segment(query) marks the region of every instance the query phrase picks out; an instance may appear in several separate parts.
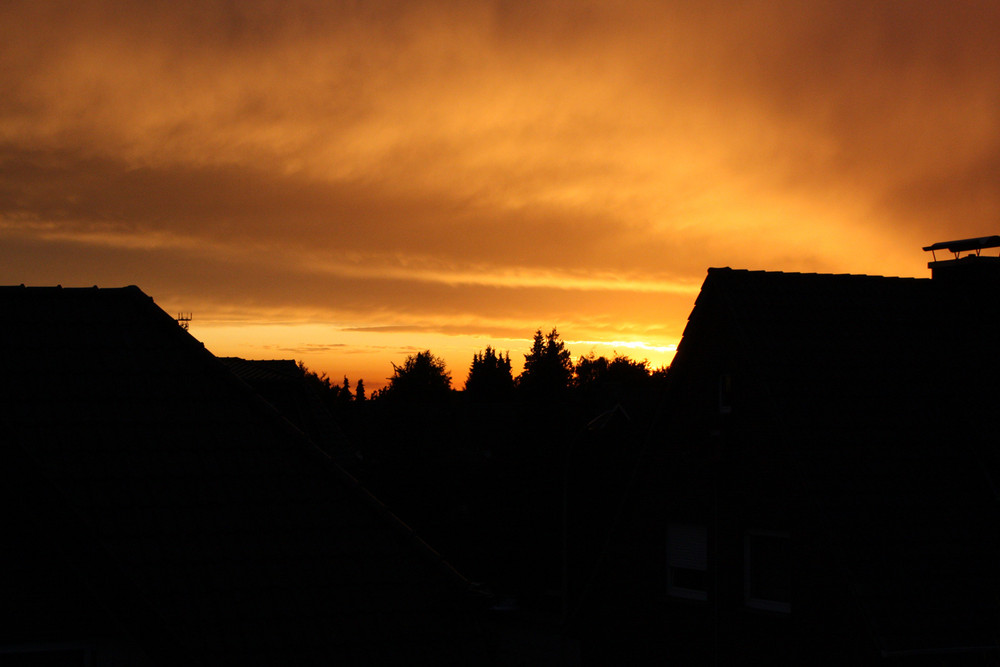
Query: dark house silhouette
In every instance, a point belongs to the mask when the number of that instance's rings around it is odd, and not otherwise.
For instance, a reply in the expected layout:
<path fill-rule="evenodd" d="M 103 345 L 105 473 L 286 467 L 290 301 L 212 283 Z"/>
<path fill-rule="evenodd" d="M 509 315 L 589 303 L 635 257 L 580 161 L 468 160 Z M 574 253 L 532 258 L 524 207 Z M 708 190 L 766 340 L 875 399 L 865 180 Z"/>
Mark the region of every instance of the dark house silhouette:
<path fill-rule="evenodd" d="M 955 259 L 932 261 L 933 279 L 709 269 L 669 373 L 669 399 L 637 474 L 625 518 L 616 527 L 614 546 L 578 622 L 594 665 L 617 656 L 633 663 L 704 664 L 997 664 L 1000 659 L 1000 313 L 1000 258 L 980 256 L 983 248 L 1000 246 L 1000 236 L 928 246 L 927 251 L 952 250 Z"/>
<path fill-rule="evenodd" d="M 318 446 L 339 464 L 348 468 L 357 454 L 354 448 L 318 392 L 306 381 L 305 372 L 294 360 L 252 360 L 235 357 L 218 357 L 219 361 L 275 408 L 294 425 L 305 433 L 313 443 Z"/>
<path fill-rule="evenodd" d="M 0 665 L 141 665 L 482 664 L 490 659 L 478 624 L 478 599 L 466 581 L 268 403 L 232 373 L 136 287 L 116 289 L 0 288 L 0 524 L 5 543 L 0 552 Z"/>

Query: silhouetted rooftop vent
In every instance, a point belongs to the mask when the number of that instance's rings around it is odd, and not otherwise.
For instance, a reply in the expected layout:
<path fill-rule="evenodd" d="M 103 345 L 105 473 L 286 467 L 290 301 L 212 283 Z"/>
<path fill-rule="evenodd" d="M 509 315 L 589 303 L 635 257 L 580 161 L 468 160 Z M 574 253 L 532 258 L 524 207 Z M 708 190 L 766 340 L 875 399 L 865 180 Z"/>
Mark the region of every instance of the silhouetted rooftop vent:
<path fill-rule="evenodd" d="M 923 251 L 931 251 L 936 262 L 936 250 L 945 250 L 954 253 L 956 260 L 960 252 L 975 250 L 976 256 L 979 256 L 982 249 L 989 248 L 1000 247 L 1000 235 L 993 235 L 995 236 L 982 237 L 936 243 L 929 246 L 923 247 Z"/>
<path fill-rule="evenodd" d="M 927 265 L 932 271 L 932 279 L 958 280 L 979 283 L 1000 281 L 1000 256 L 982 256 L 982 250 L 989 248 L 1000 248 L 1000 235 L 989 236 L 936 243 L 922 248 L 926 251 L 930 251 L 934 259 Z M 953 259 L 937 260 L 935 253 L 940 250 L 953 253 Z M 960 254 L 964 252 L 969 252 L 964 257 Z"/>

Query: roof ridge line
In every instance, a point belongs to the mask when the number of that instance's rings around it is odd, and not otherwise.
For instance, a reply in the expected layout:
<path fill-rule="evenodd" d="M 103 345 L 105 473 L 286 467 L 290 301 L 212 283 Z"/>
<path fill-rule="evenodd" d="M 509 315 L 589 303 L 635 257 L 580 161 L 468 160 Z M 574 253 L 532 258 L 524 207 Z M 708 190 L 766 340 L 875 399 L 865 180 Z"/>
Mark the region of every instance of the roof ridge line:
<path fill-rule="evenodd" d="M 247 383 L 232 372 L 209 351 L 202 346 L 203 353 L 209 356 L 226 380 L 234 384 L 257 404 L 259 408 L 277 418 L 277 422 L 291 436 L 299 440 L 305 453 L 316 458 L 351 489 L 379 515 L 389 522 L 404 540 L 413 542 L 421 553 L 446 574 L 454 578 L 469 592 L 475 592 L 478 586 L 462 574 L 441 554 L 431 546 L 410 526 L 400 518 L 381 500 L 370 491 L 355 477 L 338 463 L 305 433 L 291 422 Z"/>
<path fill-rule="evenodd" d="M 800 276 L 832 278 L 862 278 L 907 281 L 929 281 L 932 279 L 913 276 L 890 276 L 878 274 L 852 273 L 807 272 L 758 269 L 736 269 L 729 267 L 709 267 L 708 273 L 733 273 L 775 276 Z"/>

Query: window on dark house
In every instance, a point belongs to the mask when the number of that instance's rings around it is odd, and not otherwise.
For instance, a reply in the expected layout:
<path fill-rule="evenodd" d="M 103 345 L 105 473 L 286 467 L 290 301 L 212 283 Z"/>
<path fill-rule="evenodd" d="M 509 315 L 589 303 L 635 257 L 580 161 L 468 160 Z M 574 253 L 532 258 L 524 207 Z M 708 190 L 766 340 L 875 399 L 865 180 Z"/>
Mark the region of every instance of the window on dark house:
<path fill-rule="evenodd" d="M 745 538 L 744 566 L 745 602 L 748 607 L 779 612 L 791 612 L 791 541 L 788 533 L 775 531 L 748 531 Z"/>
<path fill-rule="evenodd" d="M 676 597 L 697 600 L 707 600 L 707 532 L 705 526 L 686 524 L 669 524 L 667 531 L 667 594 Z"/>
<path fill-rule="evenodd" d="M 733 379 L 731 374 L 724 374 L 720 376 L 719 382 L 718 401 L 720 414 L 731 414 L 733 403 Z"/>

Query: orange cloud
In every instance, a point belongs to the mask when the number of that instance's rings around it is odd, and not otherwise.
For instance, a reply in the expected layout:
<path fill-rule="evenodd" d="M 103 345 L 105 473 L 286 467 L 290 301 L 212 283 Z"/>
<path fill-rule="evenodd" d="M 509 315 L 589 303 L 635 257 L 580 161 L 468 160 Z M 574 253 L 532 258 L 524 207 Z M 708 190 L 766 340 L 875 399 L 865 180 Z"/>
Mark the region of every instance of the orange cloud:
<path fill-rule="evenodd" d="M 335 330 L 366 329 L 373 351 L 390 327 L 453 336 L 524 335 L 555 322 L 570 339 L 669 348 L 676 340 L 707 266 L 926 275 L 919 247 L 939 239 L 995 233 L 1000 201 L 995 171 L 1000 163 L 1000 8 L 980 2 L 627 2 L 435 2 L 191 2 L 167 3 L 96 2 L 4 4 L 0 14 L 0 238 L 15 256 L 0 269 L 4 282 L 138 284 L 169 306 L 196 311 L 209 321 L 280 319 L 328 324 Z M 291 351 L 340 343 L 329 340 L 275 343 Z"/>

